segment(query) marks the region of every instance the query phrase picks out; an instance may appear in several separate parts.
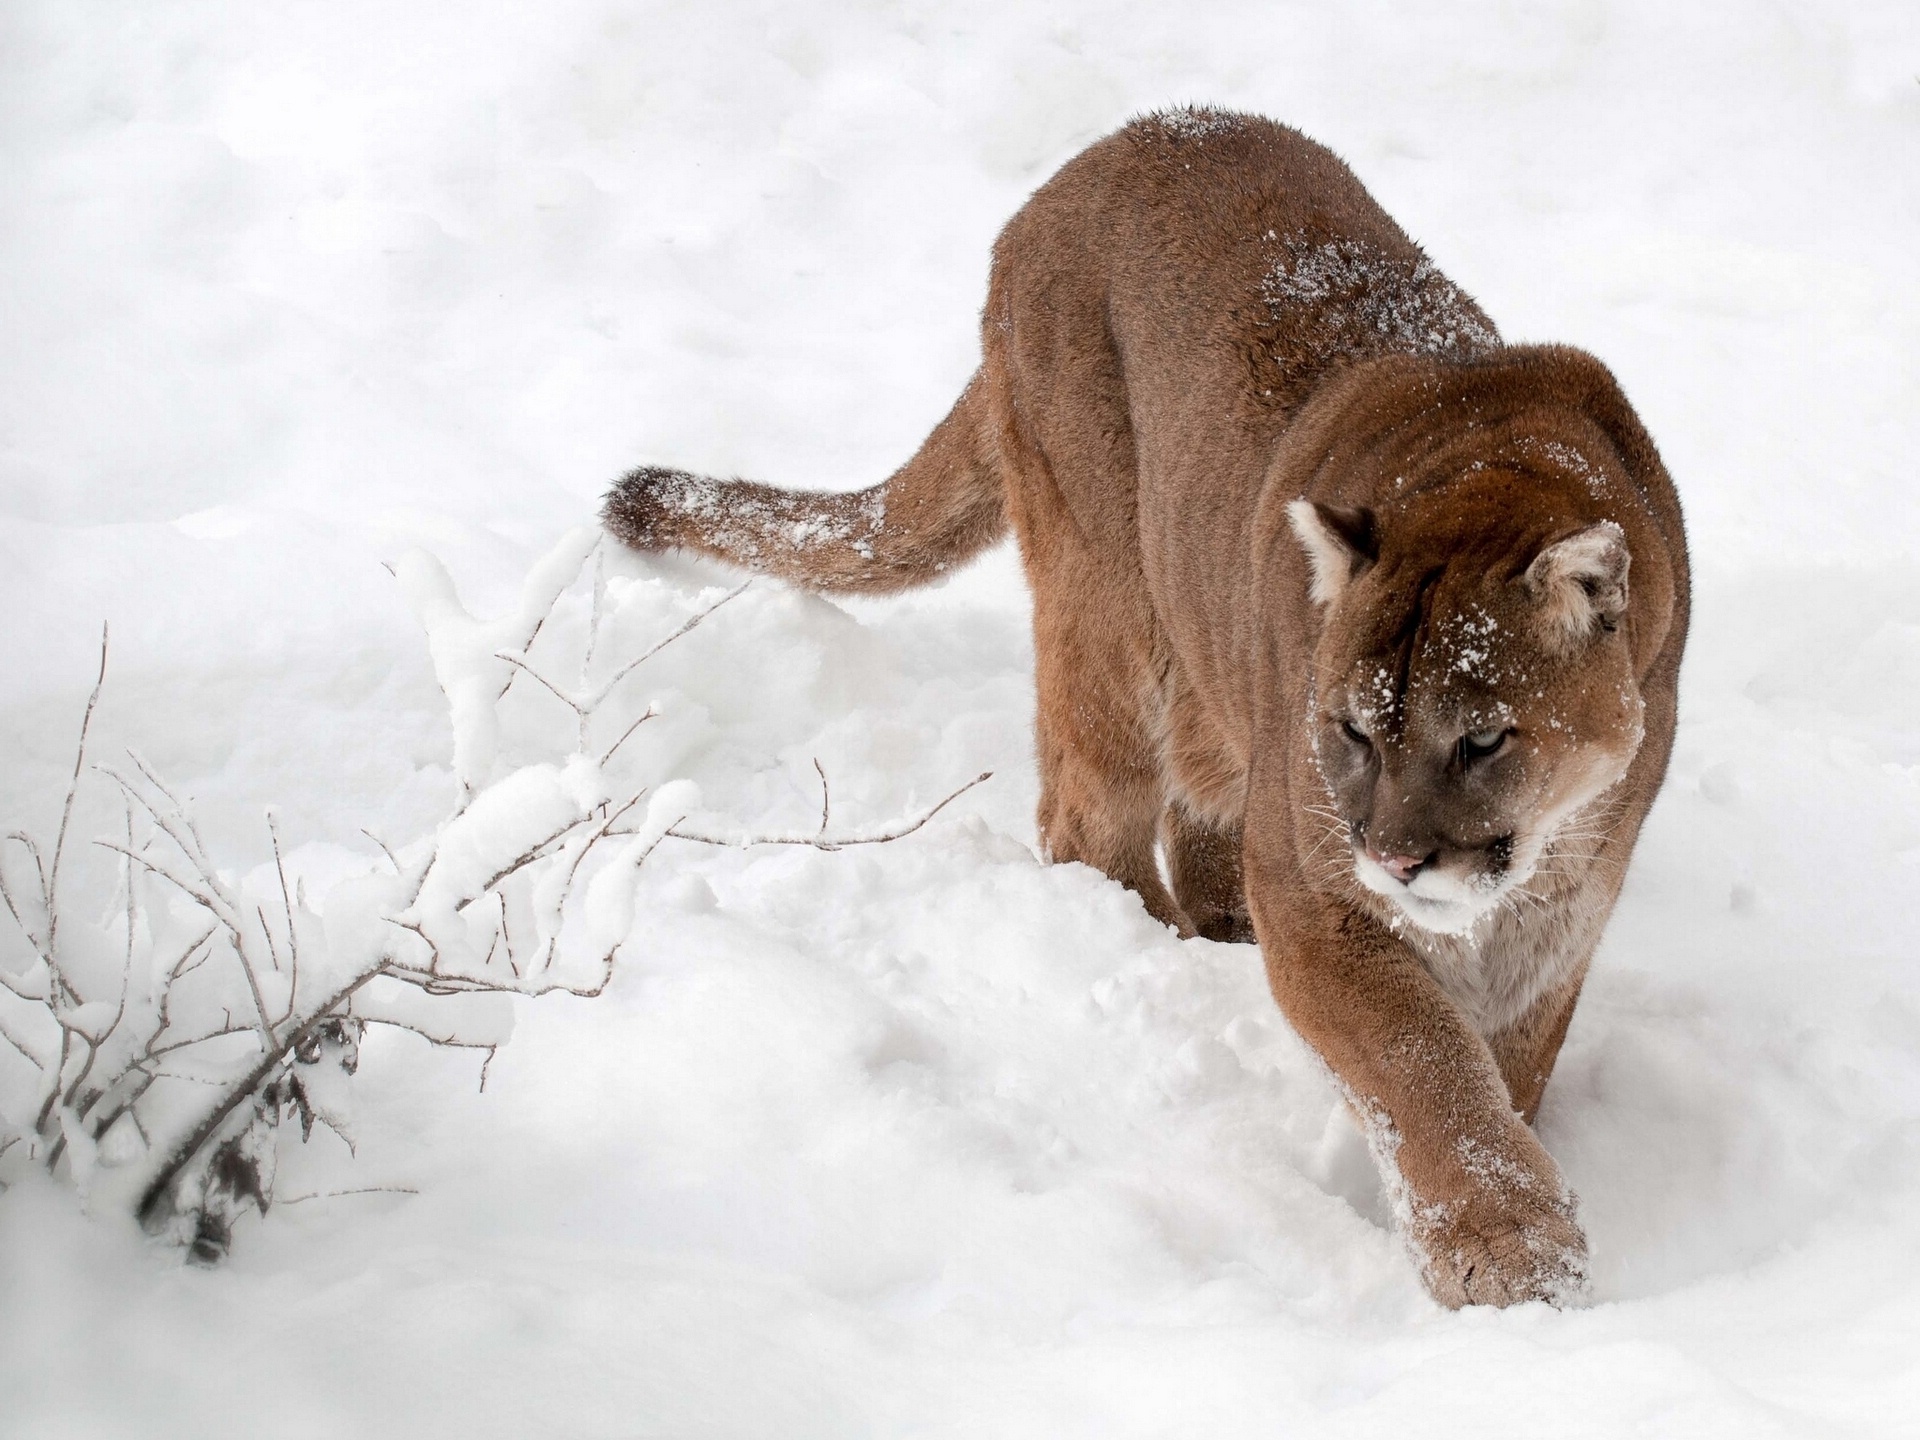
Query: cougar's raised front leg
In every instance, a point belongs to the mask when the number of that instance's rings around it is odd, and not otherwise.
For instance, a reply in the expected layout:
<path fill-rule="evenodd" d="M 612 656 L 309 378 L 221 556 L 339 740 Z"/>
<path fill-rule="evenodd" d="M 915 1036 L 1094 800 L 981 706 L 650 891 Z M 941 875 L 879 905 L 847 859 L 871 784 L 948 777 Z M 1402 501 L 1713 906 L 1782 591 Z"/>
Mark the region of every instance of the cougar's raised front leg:
<path fill-rule="evenodd" d="M 1263 835 L 1261 822 L 1249 813 L 1246 857 L 1248 896 L 1273 992 L 1292 1025 L 1332 1069 L 1400 1194 L 1397 1206 L 1430 1291 L 1446 1306 L 1570 1299 L 1584 1288 L 1586 1245 L 1558 1167 L 1519 1114 L 1493 1052 L 1407 946 L 1384 926 L 1342 900 L 1307 891 L 1284 834 Z"/>
<path fill-rule="evenodd" d="M 1241 859 L 1241 837 L 1238 829 L 1217 828 L 1196 817 L 1177 800 L 1164 813 L 1161 830 L 1174 897 L 1195 933 L 1209 939 L 1230 942 L 1251 942 L 1255 938 L 1246 902 Z"/>

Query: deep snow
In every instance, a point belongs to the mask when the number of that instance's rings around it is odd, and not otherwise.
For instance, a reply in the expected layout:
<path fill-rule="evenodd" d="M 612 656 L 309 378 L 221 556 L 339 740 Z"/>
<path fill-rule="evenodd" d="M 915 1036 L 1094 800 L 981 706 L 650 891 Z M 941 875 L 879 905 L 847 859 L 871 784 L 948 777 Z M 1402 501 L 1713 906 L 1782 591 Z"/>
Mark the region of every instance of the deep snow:
<path fill-rule="evenodd" d="M 642 871 L 635 933 L 607 997 L 529 1004 L 479 1096 L 474 1063 L 390 1034 L 367 1047 L 357 1159 L 323 1143 L 286 1157 L 282 1196 L 393 1186 L 288 1204 L 242 1229 L 227 1269 L 200 1273 L 44 1182 L 0 1195 L 0 1432 L 25 1435 L 1069 1435 L 1478 1433 L 1887 1435 L 1920 1430 L 1920 508 L 1910 499 L 1920 438 L 1920 20 L 1899 0 L 1851 5 L 1132 5 L 67 5 L 21 0 L 0 10 L 0 644 L 0 819 L 42 825 L 55 807 L 103 616 L 116 634 L 101 744 L 134 744 L 195 795 L 214 846 L 257 864 L 266 804 L 316 870 L 432 823 L 452 798 L 445 711 L 400 588 L 379 563 L 423 544 L 482 609 L 504 607 L 528 564 L 640 460 L 826 487 L 871 483 L 905 457 L 965 383 L 992 234 L 1053 166 L 1136 110 L 1196 98 L 1276 115 L 1331 144 L 1509 337 L 1583 343 L 1613 365 L 1661 444 L 1687 503 L 1699 586 L 1675 760 L 1550 1090 L 1540 1128 L 1583 1199 L 1598 1298 L 1589 1310 L 1443 1314 L 1423 1297 L 1330 1086 L 1266 998 L 1253 949 L 1174 940 L 1102 876 L 1034 861 L 1027 605 L 1004 550 L 934 593 L 838 606 L 761 585 L 659 662 L 657 765 L 697 780 L 715 821 L 806 827 L 820 757 L 849 820 L 901 815 L 987 768 L 997 776 L 907 841 L 846 854 L 662 848 Z M 713 572 L 630 561 L 626 574 L 691 595 Z"/>

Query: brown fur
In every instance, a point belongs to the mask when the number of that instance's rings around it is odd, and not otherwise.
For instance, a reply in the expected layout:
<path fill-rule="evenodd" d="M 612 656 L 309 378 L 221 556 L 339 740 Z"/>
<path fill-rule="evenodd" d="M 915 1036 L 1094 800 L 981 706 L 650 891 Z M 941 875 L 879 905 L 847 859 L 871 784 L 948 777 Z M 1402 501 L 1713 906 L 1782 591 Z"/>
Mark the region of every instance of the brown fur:
<path fill-rule="evenodd" d="M 1585 1244 L 1559 1171 L 1529 1128 L 1669 751 L 1689 592 L 1681 511 L 1655 449 L 1605 367 L 1571 348 L 1504 346 L 1479 307 L 1442 277 L 1332 154 L 1286 127 L 1213 111 L 1178 111 L 1139 120 L 1067 164 L 1007 225 L 994 250 L 979 374 L 913 460 L 875 491 L 823 497 L 642 469 L 609 494 L 608 529 L 641 550 L 679 545 L 823 590 L 886 591 L 929 581 L 1014 527 L 1034 594 L 1041 836 L 1051 859 L 1089 862 L 1136 891 L 1153 914 L 1189 934 L 1257 938 L 1286 1017 L 1327 1062 L 1376 1147 L 1428 1286 L 1447 1305 L 1567 1297 L 1583 1284 Z"/>

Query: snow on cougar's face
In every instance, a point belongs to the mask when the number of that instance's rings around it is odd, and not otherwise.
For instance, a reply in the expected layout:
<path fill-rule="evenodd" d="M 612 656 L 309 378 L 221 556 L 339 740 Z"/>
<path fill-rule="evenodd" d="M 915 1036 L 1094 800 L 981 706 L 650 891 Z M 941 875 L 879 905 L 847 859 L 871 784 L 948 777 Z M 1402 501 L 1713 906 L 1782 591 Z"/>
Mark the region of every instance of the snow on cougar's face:
<path fill-rule="evenodd" d="M 1389 531 L 1376 558 L 1333 599 L 1317 654 L 1311 742 L 1331 806 L 1314 812 L 1336 833 L 1318 847 L 1316 867 L 1350 865 L 1352 878 L 1426 932 L 1465 936 L 1539 875 L 1542 890 L 1557 889 L 1588 863 L 1604 835 L 1596 801 L 1623 777 L 1641 741 L 1643 708 L 1624 635 L 1627 553 L 1620 528 L 1605 520 L 1558 537 L 1455 533 L 1412 537 L 1397 547 Z"/>

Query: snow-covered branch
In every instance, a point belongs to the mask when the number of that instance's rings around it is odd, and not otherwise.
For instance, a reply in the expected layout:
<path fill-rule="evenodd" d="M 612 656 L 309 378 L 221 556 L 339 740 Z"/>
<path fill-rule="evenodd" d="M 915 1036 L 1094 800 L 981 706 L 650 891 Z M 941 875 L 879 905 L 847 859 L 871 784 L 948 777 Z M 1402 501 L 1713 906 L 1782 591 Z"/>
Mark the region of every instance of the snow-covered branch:
<path fill-rule="evenodd" d="M 295 1119 L 304 1140 L 317 1124 L 348 1134 L 349 1087 L 367 1025 L 401 1028 L 442 1046 L 492 1053 L 511 1035 L 514 996 L 601 994 L 634 921 L 635 872 L 667 838 L 724 846 L 807 845 L 827 851 L 910 836 L 985 774 L 915 816 L 886 827 L 834 833 L 831 790 L 820 765 L 821 822 L 812 833 L 722 836 L 686 826 L 700 799 L 690 782 L 648 783 L 616 755 L 657 709 L 624 699 L 639 668 L 744 593 L 745 585 L 699 607 L 630 659 L 608 656 L 604 632 L 613 612 L 595 531 L 570 533 L 534 566 L 507 615 L 483 620 L 465 610 L 438 560 L 416 551 L 395 568 L 422 626 L 452 721 L 455 800 L 447 819 L 409 844 L 384 844 L 367 868 L 311 898 L 271 811 L 264 818 L 272 865 L 243 879 L 220 864 L 195 823 L 190 802 L 137 752 L 110 766 L 89 763 L 89 736 L 108 670 L 106 632 L 51 850 L 23 829 L 0 843 L 0 903 L 28 945 L 26 964 L 0 963 L 0 1048 L 19 1057 L 0 1073 L 0 1165 L 31 1158 L 71 1179 L 84 1197 L 125 1199 L 151 1231 L 173 1234 L 202 1262 L 224 1255 L 237 1217 L 272 1205 L 281 1126 Z M 562 703 L 575 723 L 539 732 L 545 757 L 504 764 L 502 701 L 521 674 Z M 94 840 L 90 870 L 69 843 L 77 794 L 93 775 L 117 792 L 125 820 L 118 833 Z M 594 558 L 590 609 L 562 602 Z"/>

